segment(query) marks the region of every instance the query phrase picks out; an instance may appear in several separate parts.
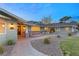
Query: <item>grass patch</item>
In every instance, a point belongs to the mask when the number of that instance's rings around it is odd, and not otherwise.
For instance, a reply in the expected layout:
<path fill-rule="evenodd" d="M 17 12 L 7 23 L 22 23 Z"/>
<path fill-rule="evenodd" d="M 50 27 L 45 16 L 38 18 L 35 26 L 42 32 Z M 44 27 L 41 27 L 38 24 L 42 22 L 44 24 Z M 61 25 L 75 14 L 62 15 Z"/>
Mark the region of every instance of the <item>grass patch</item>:
<path fill-rule="evenodd" d="M 68 56 L 79 56 L 79 37 L 74 38 L 70 37 L 65 40 L 67 41 L 62 41 L 60 44 L 60 46 L 62 50 L 64 55 L 66 56 L 70 55 Z"/>
<path fill-rule="evenodd" d="M 3 54 L 4 52 L 4 48 L 1 44 L 0 46 L 0 54 Z"/>

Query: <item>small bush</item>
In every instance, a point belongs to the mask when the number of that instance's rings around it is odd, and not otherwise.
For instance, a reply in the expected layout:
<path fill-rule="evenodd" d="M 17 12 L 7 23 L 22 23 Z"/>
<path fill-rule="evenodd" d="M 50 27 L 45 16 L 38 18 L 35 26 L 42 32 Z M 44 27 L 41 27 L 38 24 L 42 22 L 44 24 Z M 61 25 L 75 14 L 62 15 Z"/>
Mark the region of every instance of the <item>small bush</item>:
<path fill-rule="evenodd" d="M 14 45 L 15 44 L 13 40 L 8 40 L 7 43 L 7 45 Z"/>
<path fill-rule="evenodd" d="M 3 54 L 4 50 L 3 46 L 0 45 L 0 54 Z"/>
<path fill-rule="evenodd" d="M 72 36 L 72 34 L 70 33 L 68 33 L 68 36 Z"/>
<path fill-rule="evenodd" d="M 60 38 L 62 36 L 58 35 L 57 34 L 57 38 Z"/>
<path fill-rule="evenodd" d="M 64 54 L 66 56 L 70 56 L 70 52 L 68 51 L 64 51 L 63 55 Z"/>
<path fill-rule="evenodd" d="M 50 44 L 49 38 L 45 38 L 44 40 L 44 44 Z"/>

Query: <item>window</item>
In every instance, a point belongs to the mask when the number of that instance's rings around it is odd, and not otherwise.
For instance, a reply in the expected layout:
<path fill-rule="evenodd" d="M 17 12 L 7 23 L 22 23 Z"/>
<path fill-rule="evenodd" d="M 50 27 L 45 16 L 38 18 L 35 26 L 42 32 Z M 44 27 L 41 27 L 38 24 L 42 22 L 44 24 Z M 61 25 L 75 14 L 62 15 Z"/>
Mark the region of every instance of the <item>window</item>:
<path fill-rule="evenodd" d="M 4 33 L 5 31 L 5 23 L 4 23 L 0 21 L 0 33 Z"/>

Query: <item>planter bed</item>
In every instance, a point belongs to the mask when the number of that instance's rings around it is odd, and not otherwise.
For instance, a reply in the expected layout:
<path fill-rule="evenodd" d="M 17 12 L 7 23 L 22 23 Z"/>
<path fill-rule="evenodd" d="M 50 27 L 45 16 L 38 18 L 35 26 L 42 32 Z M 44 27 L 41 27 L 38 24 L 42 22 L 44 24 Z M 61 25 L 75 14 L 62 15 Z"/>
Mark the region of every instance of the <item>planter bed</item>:
<path fill-rule="evenodd" d="M 32 40 L 31 43 L 33 47 L 34 48 L 38 51 L 50 56 L 62 56 L 63 55 L 61 50 L 59 46 L 59 40 L 56 38 L 49 38 L 50 43 L 49 44 L 45 44 L 44 41 L 44 39 L 42 39 Z"/>
<path fill-rule="evenodd" d="M 8 46 L 9 45 L 4 45 L 6 46 L 2 46 L 4 47 L 4 51 L 2 55 L 1 53 L 0 56 L 10 56 L 11 54 L 12 49 L 13 50 L 14 45 Z"/>

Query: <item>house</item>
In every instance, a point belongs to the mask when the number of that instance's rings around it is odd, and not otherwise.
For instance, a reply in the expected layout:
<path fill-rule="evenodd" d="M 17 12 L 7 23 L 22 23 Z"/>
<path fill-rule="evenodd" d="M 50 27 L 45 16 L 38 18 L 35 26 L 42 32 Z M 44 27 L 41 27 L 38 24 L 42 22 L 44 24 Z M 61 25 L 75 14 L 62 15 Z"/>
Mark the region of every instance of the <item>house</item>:
<path fill-rule="evenodd" d="M 67 33 L 71 32 L 74 32 L 78 30 L 76 28 L 77 24 L 78 23 L 51 23 L 53 24 L 49 24 L 46 26 L 50 27 L 50 31 L 57 32 L 69 32 Z"/>
<path fill-rule="evenodd" d="M 22 33 L 24 30 L 25 22 L 21 19 L 20 21 L 20 18 L 10 13 L 3 9 L 0 9 L 0 44 L 2 44 L 6 42 L 8 40 L 12 40 L 16 41 L 19 35 L 20 34 L 24 34 Z"/>
<path fill-rule="evenodd" d="M 28 22 L 21 18 L 5 10 L 1 8 L 0 9 L 0 44 L 2 44 L 6 42 L 8 40 L 14 40 L 16 43 L 16 39 L 17 40 L 22 37 L 25 38 L 27 35 L 26 36 L 26 31 L 29 31 L 28 35 L 30 33 L 32 35 L 33 34 L 37 34 L 41 32 L 41 30 L 43 30 L 44 26 L 38 25 L 40 24 L 32 23 Z M 43 29 L 41 29 L 41 28 L 42 28 Z"/>
<path fill-rule="evenodd" d="M 65 32 L 72 32 L 76 30 L 75 26 L 76 28 L 76 24 L 74 23 L 59 23 L 45 24 L 37 22 L 31 21 L 26 21 L 23 19 L 5 10 L 0 8 L 0 44 L 4 44 L 7 40 L 14 40 L 16 43 L 16 39 L 17 40 L 22 37 L 24 38 L 28 35 L 26 35 L 26 31 L 28 31 L 28 34 L 32 35 L 36 34 L 34 35 L 41 34 L 44 32 L 44 33 L 55 32 L 59 31 L 62 32 L 62 31 Z"/>

